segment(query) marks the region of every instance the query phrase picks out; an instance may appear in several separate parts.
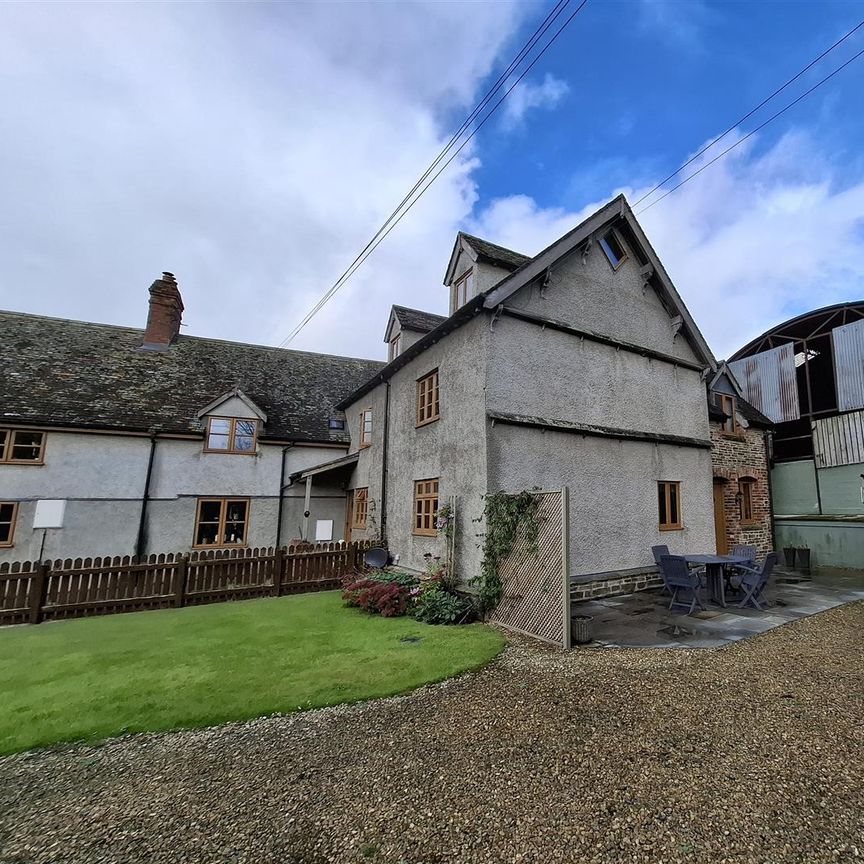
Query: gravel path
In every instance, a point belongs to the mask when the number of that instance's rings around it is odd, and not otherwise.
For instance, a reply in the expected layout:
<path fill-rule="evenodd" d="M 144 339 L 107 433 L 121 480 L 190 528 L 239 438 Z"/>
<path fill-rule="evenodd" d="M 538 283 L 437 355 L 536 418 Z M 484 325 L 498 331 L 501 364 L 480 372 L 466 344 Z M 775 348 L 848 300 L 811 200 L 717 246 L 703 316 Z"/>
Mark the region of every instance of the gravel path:
<path fill-rule="evenodd" d="M 396 864 L 495 862 L 810 862 L 858 860 L 864 848 L 864 603 L 811 617 L 721 650 L 580 650 L 567 654 L 514 640 L 499 660 L 483 670 L 403 697 L 199 731 L 131 737 L 92 747 L 37 752 L 0 760 L 0 862 L 266 862 L 317 864 L 324 862 L 392 862 Z"/>

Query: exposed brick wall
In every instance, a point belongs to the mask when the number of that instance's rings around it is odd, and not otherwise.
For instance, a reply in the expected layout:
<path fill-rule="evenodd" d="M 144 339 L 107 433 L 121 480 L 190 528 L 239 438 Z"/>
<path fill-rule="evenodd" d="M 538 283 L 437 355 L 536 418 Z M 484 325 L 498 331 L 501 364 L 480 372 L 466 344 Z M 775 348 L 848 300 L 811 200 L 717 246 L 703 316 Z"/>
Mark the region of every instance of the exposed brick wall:
<path fill-rule="evenodd" d="M 571 585 L 571 601 L 581 601 L 628 594 L 662 587 L 662 579 L 655 570 L 635 574 L 625 575 L 613 575 L 607 578 L 588 582 L 579 582 Z"/>
<path fill-rule="evenodd" d="M 764 430 L 754 428 L 742 429 L 740 436 L 734 437 L 724 434 L 720 423 L 711 423 L 712 464 L 715 481 L 722 483 L 724 494 L 727 541 L 730 549 L 737 543 L 755 545 L 761 555 L 771 550 L 772 543 L 769 487 L 769 475 L 765 447 Z M 739 480 L 746 477 L 753 478 L 755 482 L 752 495 L 754 524 L 741 525 L 740 503 L 736 496 L 739 491 Z"/>

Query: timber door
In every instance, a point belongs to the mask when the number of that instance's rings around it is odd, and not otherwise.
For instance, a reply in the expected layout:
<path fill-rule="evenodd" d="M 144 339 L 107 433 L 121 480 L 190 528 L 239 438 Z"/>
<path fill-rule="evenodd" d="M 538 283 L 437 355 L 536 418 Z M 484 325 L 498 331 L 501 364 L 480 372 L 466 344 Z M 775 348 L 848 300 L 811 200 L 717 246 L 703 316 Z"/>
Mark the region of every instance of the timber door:
<path fill-rule="evenodd" d="M 725 508 L 725 483 L 721 483 L 715 482 L 713 487 L 714 518 L 716 542 L 716 550 L 718 555 L 727 555 L 729 550 L 727 538 Z"/>
<path fill-rule="evenodd" d="M 348 490 L 346 494 L 346 520 L 344 532 L 344 538 L 346 542 L 351 542 L 351 532 L 353 521 L 353 510 L 354 490 Z"/>

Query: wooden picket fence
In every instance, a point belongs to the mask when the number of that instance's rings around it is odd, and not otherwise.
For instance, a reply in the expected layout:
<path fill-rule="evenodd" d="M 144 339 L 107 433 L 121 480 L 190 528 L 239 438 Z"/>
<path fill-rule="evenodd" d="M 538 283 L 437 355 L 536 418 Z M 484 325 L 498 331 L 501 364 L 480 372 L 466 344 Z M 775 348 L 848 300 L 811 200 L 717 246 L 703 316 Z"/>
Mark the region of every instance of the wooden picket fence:
<path fill-rule="evenodd" d="M 375 541 L 362 541 L 293 545 L 288 547 L 170 553 L 138 558 L 130 556 L 0 563 L 0 625 L 28 623 L 96 615 L 195 605 L 233 600 L 326 590 L 339 587 L 342 577 L 363 567 L 363 554 Z"/>

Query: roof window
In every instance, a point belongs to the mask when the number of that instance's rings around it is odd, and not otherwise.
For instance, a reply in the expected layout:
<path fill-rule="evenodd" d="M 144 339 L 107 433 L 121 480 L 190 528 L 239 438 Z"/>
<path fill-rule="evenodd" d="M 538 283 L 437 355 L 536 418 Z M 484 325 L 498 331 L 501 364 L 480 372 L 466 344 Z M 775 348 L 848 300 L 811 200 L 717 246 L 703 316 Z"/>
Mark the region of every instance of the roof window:
<path fill-rule="evenodd" d="M 345 420 L 337 418 L 329 418 L 329 428 L 337 430 L 345 430 Z"/>

